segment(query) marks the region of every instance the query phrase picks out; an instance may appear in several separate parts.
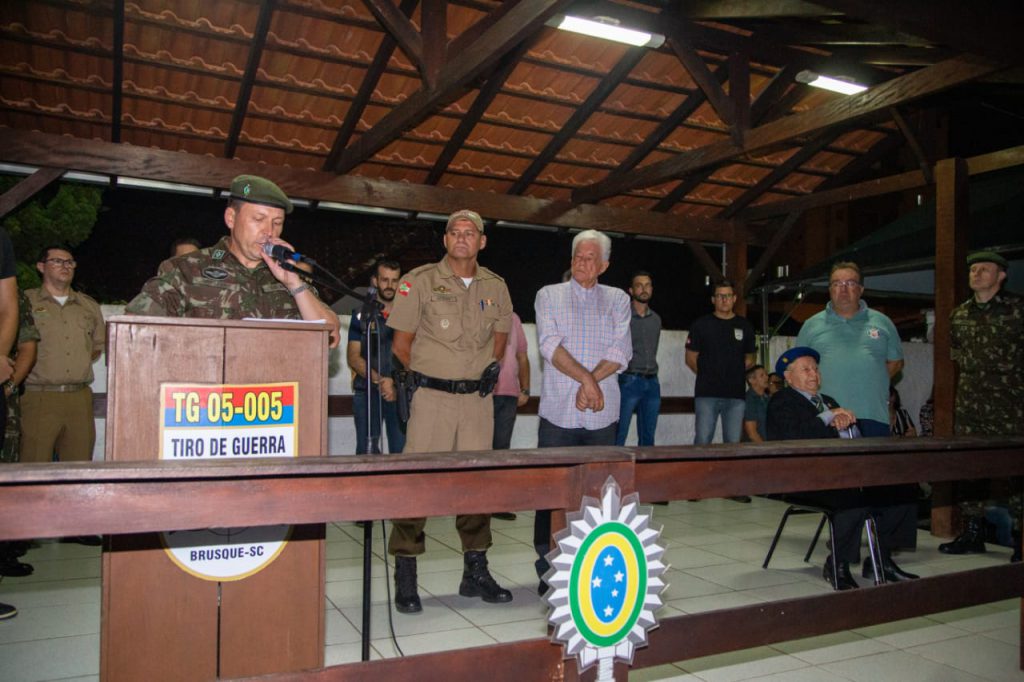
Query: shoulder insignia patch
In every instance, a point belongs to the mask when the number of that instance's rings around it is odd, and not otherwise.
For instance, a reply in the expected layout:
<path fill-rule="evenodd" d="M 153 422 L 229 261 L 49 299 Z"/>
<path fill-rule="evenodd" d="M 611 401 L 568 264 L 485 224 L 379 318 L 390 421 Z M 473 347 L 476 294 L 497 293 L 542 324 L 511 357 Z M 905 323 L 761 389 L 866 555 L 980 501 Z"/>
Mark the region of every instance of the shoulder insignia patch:
<path fill-rule="evenodd" d="M 223 249 L 215 249 L 211 254 L 211 258 L 218 261 L 223 259 L 226 253 Z"/>
<path fill-rule="evenodd" d="M 412 288 L 410 283 L 404 279 L 398 288 L 398 294 L 407 297 Z"/>
<path fill-rule="evenodd" d="M 211 266 L 203 269 L 202 275 L 208 279 L 221 280 L 228 278 L 228 272 L 221 268 Z"/>

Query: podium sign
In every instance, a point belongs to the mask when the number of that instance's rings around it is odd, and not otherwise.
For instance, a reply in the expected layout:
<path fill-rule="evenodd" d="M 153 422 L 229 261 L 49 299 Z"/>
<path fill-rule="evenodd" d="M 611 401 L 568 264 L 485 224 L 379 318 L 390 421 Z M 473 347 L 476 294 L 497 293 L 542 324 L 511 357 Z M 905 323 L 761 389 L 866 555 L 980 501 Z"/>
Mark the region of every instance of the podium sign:
<path fill-rule="evenodd" d="M 324 659 L 324 524 L 243 528 L 180 529 L 168 518 L 168 532 L 111 536 L 103 554 L 101 648 L 101 680 L 174 680 L 248 676 L 321 667 Z M 119 316 L 108 320 L 108 395 L 106 459 L 120 461 L 164 458 L 179 460 L 325 455 L 327 446 L 327 368 L 328 334 L 326 325 L 277 321 L 261 322 Z M 183 499 L 182 504 L 216 506 L 216 500 Z"/>

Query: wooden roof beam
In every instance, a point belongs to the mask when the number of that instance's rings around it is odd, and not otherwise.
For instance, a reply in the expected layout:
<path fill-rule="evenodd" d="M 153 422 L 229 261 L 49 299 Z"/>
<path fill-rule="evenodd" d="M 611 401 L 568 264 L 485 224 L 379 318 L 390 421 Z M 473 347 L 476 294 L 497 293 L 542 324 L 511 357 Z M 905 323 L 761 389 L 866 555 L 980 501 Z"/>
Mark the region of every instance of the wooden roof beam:
<path fill-rule="evenodd" d="M 234 157 L 242 127 L 244 122 L 256 77 L 270 25 L 271 18 L 275 8 L 276 0 L 261 0 L 259 13 L 253 34 L 246 66 L 238 91 L 230 128 L 225 142 L 224 157 L 229 159 Z"/>
<path fill-rule="evenodd" d="M 423 59 L 421 72 L 429 88 L 436 86 L 438 77 L 447 57 L 447 0 L 424 0 L 421 10 L 421 34 L 423 38 Z"/>
<path fill-rule="evenodd" d="M 408 16 L 404 13 L 390 0 L 364 0 L 367 7 L 381 25 L 394 40 L 398 46 L 418 69 L 423 73 L 423 39 Z"/>
<path fill-rule="evenodd" d="M 956 58 L 886 82 L 857 95 L 842 98 L 817 108 L 762 125 L 749 131 L 742 145 L 726 140 L 638 169 L 627 177 L 615 181 L 603 180 L 573 192 L 573 201 L 579 203 L 592 203 L 609 196 L 662 183 L 698 170 L 727 161 L 739 155 L 760 153 L 788 140 L 814 134 L 830 127 L 847 125 L 884 110 L 980 78 L 997 71 L 1000 67 L 988 61 L 966 56 Z"/>
<path fill-rule="evenodd" d="M 916 134 L 900 111 L 895 107 L 890 109 L 890 114 L 902 134 L 915 157 L 927 183 L 931 185 L 934 181 L 933 164 L 928 158 Z"/>
<path fill-rule="evenodd" d="M 114 0 L 113 11 L 113 64 L 111 96 L 112 100 L 111 115 L 111 142 L 117 143 L 121 141 L 121 124 L 123 104 L 124 41 L 125 13 L 125 0 Z"/>
<path fill-rule="evenodd" d="M 1024 62 L 1024 51 L 1020 47 L 1020 26 L 1021 6 L 1019 0 L 988 0 L 984 2 L 963 2 L 959 0 L 902 0 L 896 3 L 882 0 L 814 0 L 818 4 L 872 24 L 893 27 L 907 33 L 1007 64 L 1019 64 Z"/>
<path fill-rule="evenodd" d="M 659 214 L 648 211 L 588 205 L 570 206 L 565 202 L 426 186 L 249 162 L 48 134 L 0 128 L 0 161 L 154 180 L 226 189 L 237 174 L 254 173 L 271 179 L 292 197 L 317 201 L 328 201 L 401 210 L 445 214 L 468 206 L 475 207 L 486 219 L 568 228 L 593 229 L 703 241 L 731 242 L 736 240 L 737 226 L 730 221 Z M 752 243 L 761 243 L 759 234 L 743 234 Z"/>
<path fill-rule="evenodd" d="M 761 220 L 799 210 L 803 210 L 895 192 L 925 187 L 928 185 L 921 170 L 916 170 L 844 186 L 834 186 L 831 181 L 824 182 L 819 190 L 803 197 L 764 204 L 749 208 L 737 215 L 737 218 L 747 221 Z M 1024 146 L 1019 146 L 967 159 L 968 169 L 971 175 L 999 170 L 1024 164 Z M 872 154 L 878 148 L 887 144 L 890 150 L 901 139 L 896 134 L 879 143 L 868 154 Z M 848 165 L 858 164 L 860 159 Z M 840 180 L 839 175 L 833 180 Z"/>
<path fill-rule="evenodd" d="M 676 31 L 667 36 L 668 45 L 703 93 L 708 103 L 726 126 L 732 126 L 734 113 L 732 103 L 726 94 L 720 82 L 711 71 L 704 60 L 690 44 L 680 36 Z"/>
<path fill-rule="evenodd" d="M 0 221 L 12 213 L 39 193 L 61 178 L 67 170 L 62 168 L 42 167 L 37 170 L 31 175 L 23 179 L 0 196 Z"/>
<path fill-rule="evenodd" d="M 508 190 L 508 194 L 522 194 L 539 175 L 548 164 L 555 159 L 558 153 L 572 138 L 579 129 L 590 117 L 601 103 L 617 88 L 619 84 L 639 63 L 646 54 L 646 47 L 633 47 L 628 49 L 624 55 L 608 74 L 591 92 L 583 103 L 576 107 L 569 119 L 563 124 L 541 152 Z"/>
<path fill-rule="evenodd" d="M 415 127 L 438 109 L 460 96 L 470 82 L 489 70 L 506 53 L 534 33 L 554 14 L 572 0 L 520 0 L 513 4 L 506 2 L 503 16 L 484 30 L 477 39 L 456 54 L 452 50 L 451 57 L 438 75 L 436 87 L 419 89 L 389 113 L 372 129 L 353 142 L 345 151 L 334 170 L 339 173 L 345 173 L 367 160 L 394 140 L 404 131 Z"/>
<path fill-rule="evenodd" d="M 840 130 L 823 132 L 802 147 L 732 202 L 729 207 L 720 212 L 718 217 L 726 219 L 732 218 L 741 210 L 755 201 L 776 184 L 792 173 L 826 147 L 839 136 Z"/>
<path fill-rule="evenodd" d="M 516 49 L 503 57 L 498 67 L 482 87 L 474 101 L 439 155 L 425 181 L 426 185 L 436 185 L 460 149 L 462 149 L 469 135 L 481 119 L 501 89 L 503 85 L 523 55 L 527 52 L 531 40 L 526 40 Z"/>
<path fill-rule="evenodd" d="M 329 153 L 322 167 L 323 171 L 328 171 L 336 165 L 356 129 L 366 107 L 369 103 L 380 79 L 386 70 L 397 43 L 391 34 L 385 34 L 371 64 L 360 84 L 360 88 L 348 109 L 346 116 Z M 400 11 L 407 16 L 411 16 L 419 0 L 402 0 Z"/>
<path fill-rule="evenodd" d="M 839 15 L 843 13 L 825 8 L 817 4 L 800 0 L 688 0 L 684 3 L 679 3 L 678 15 L 693 20 L 724 20 L 803 17 L 821 17 Z"/>

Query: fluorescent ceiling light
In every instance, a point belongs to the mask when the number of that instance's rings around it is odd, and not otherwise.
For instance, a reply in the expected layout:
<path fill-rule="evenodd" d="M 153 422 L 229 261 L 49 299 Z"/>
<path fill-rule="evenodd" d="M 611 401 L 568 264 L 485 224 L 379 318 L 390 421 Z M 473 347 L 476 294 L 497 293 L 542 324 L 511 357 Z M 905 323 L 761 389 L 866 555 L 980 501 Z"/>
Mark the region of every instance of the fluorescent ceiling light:
<path fill-rule="evenodd" d="M 664 42 L 664 36 L 622 27 L 619 21 L 613 18 L 601 16 L 590 19 L 566 15 L 555 26 L 560 29 L 635 46 L 656 48 L 661 46 Z"/>
<path fill-rule="evenodd" d="M 825 89 L 842 94 L 851 95 L 859 93 L 869 89 L 865 86 L 848 80 L 824 76 L 808 70 L 804 70 L 797 74 L 795 80 L 811 86 Z"/>

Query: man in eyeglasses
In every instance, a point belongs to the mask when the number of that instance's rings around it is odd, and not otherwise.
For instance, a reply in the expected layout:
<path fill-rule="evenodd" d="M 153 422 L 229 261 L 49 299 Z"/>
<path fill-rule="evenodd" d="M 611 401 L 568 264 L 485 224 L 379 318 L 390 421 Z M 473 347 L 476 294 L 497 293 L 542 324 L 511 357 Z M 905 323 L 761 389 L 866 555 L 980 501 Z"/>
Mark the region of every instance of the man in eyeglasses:
<path fill-rule="evenodd" d="M 809 318 L 799 332 L 796 345 L 813 347 L 821 354 L 822 390 L 858 416 L 858 427 L 863 437 L 890 437 L 888 402 L 890 380 L 903 369 L 903 352 L 899 335 L 890 318 L 878 311 L 871 309 L 861 299 L 863 288 L 860 268 L 853 262 L 839 262 L 832 266 L 829 285 L 830 301 L 824 310 Z"/>
<path fill-rule="evenodd" d="M 695 397 L 695 445 L 712 443 L 718 421 L 721 416 L 723 442 L 732 443 L 740 442 L 745 408 L 746 370 L 753 366 L 756 347 L 753 327 L 746 319 L 735 314 L 734 309 L 737 297 L 734 287 L 727 279 L 716 282 L 711 299 L 715 311 L 696 320 L 691 327 L 685 344 L 685 364 L 696 374 Z"/>
<path fill-rule="evenodd" d="M 61 246 L 50 246 L 40 252 L 36 266 L 42 277 L 42 287 L 26 290 L 40 337 L 36 363 L 25 381 L 25 393 L 22 397 L 22 438 L 20 452 L 20 462 L 51 462 L 55 453 L 60 461 L 86 461 L 91 459 L 95 438 L 91 384 L 93 380 L 92 364 L 101 356 L 105 341 L 104 321 L 99 305 L 90 297 L 71 288 L 77 263 L 70 250 Z"/>

